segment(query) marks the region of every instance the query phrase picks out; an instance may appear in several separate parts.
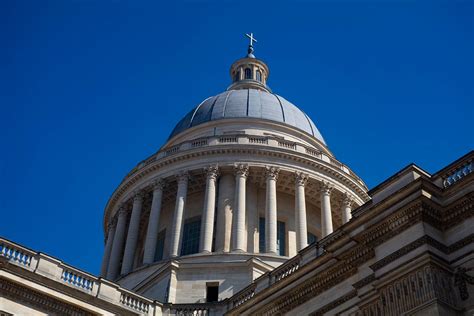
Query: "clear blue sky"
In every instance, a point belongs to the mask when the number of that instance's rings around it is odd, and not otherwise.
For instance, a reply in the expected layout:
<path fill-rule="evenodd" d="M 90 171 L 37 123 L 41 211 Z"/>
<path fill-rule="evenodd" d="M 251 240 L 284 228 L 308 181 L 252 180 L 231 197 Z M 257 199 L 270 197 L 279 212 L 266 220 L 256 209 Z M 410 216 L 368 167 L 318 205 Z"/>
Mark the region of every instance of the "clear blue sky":
<path fill-rule="evenodd" d="M 34 249 L 50 254 L 87 271 L 98 273 L 103 251 L 102 215 L 106 201 L 126 173 L 140 161 L 158 150 L 180 118 L 204 98 L 224 91 L 230 82 L 228 70 L 231 63 L 245 54 L 247 41 L 242 34 L 253 31 L 258 40 L 255 54 L 270 65 L 269 84 L 274 91 L 300 107 L 314 120 L 334 154 L 363 178 L 370 189 L 412 161 L 432 173 L 473 149 L 474 1 L 330 1 L 259 3 L 213 3 L 196 1 L 174 4 L 170 1 L 59 1 L 1 1 L 0 99 L 1 113 L 0 206 L 1 212 L 0 235 Z"/>

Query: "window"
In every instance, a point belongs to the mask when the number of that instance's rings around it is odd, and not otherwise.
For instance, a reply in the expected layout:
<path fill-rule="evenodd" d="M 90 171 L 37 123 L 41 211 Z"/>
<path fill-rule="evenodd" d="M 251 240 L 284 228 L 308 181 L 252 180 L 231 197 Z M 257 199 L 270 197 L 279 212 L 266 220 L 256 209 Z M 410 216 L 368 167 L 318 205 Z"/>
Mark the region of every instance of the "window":
<path fill-rule="evenodd" d="M 157 238 L 156 249 L 155 254 L 154 261 L 160 261 L 163 259 L 164 241 L 165 241 L 166 229 L 164 229 L 158 234 Z"/>
<path fill-rule="evenodd" d="M 238 72 L 235 72 L 234 77 L 234 81 L 239 81 L 240 79 L 240 71 L 236 71 Z"/>
<path fill-rule="evenodd" d="M 259 251 L 260 253 L 264 253 L 265 251 L 265 218 L 260 217 L 259 220 Z"/>
<path fill-rule="evenodd" d="M 277 253 L 282 256 L 286 256 L 286 230 L 285 223 L 278 220 L 277 225 Z M 259 220 L 259 252 L 264 254 L 265 250 L 265 218 L 260 217 Z"/>
<path fill-rule="evenodd" d="M 218 300 L 219 288 L 219 284 L 216 282 L 210 282 L 206 283 L 206 302 L 217 302 Z"/>
<path fill-rule="evenodd" d="M 256 80 L 261 82 L 262 81 L 261 74 L 260 70 L 257 70 L 256 73 Z"/>
<path fill-rule="evenodd" d="M 312 244 L 316 242 L 317 241 L 317 237 L 313 234 L 309 232 L 307 234 L 307 242 L 308 244 Z"/>
<path fill-rule="evenodd" d="M 277 253 L 282 256 L 285 256 L 286 252 L 286 236 L 285 223 L 283 222 L 278 221 L 277 224 Z"/>
<path fill-rule="evenodd" d="M 250 68 L 246 68 L 245 71 L 245 79 L 252 79 L 252 72 Z"/>
<path fill-rule="evenodd" d="M 184 224 L 183 231 L 183 238 L 181 248 L 181 255 L 186 255 L 196 253 L 200 250 L 199 249 L 200 231 L 201 223 L 200 217 L 196 217 L 187 220 Z"/>

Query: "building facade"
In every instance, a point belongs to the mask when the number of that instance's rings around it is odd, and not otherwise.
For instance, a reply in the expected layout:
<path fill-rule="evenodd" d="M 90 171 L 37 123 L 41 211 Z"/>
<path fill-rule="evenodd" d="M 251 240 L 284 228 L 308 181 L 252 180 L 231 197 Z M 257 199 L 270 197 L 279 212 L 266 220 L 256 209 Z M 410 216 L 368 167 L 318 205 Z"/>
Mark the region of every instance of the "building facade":
<path fill-rule="evenodd" d="M 3 239 L 0 247 L 0 310 L 6 313 L 194 315 L 395 315 L 406 314 L 429 315 L 472 315 L 474 311 L 473 199 L 474 195 L 473 151 L 433 175 L 412 164 L 370 191 L 359 177 L 332 154 L 313 121 L 302 110 L 268 88 L 269 67 L 253 55 L 252 38 L 247 55 L 233 63 L 230 69 L 231 84 L 225 92 L 205 99 L 180 120 L 161 149 L 131 170 L 112 194 L 104 212 L 105 247 L 100 278 L 87 274 L 58 260 Z"/>

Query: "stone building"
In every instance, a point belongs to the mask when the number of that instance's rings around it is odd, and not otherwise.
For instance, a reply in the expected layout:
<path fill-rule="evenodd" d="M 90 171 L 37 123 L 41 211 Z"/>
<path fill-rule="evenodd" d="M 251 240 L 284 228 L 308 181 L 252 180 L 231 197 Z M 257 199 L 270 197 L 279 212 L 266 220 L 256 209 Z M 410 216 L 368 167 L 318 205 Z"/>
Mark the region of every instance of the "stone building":
<path fill-rule="evenodd" d="M 473 151 L 432 175 L 414 165 L 410 165 L 369 191 L 363 181 L 332 154 L 313 121 L 302 110 L 268 88 L 269 67 L 253 55 L 253 36 L 249 35 L 250 43 L 247 55 L 233 63 L 230 69 L 232 83 L 225 92 L 205 99 L 180 120 L 161 149 L 141 162 L 125 176 L 110 198 L 104 213 L 105 248 L 100 278 L 89 274 L 42 253 L 36 252 L 4 239 L 0 242 L 0 311 L 5 314 L 47 314 L 254 315 L 472 315 L 474 311 L 474 256 L 473 252 L 474 212 Z"/>

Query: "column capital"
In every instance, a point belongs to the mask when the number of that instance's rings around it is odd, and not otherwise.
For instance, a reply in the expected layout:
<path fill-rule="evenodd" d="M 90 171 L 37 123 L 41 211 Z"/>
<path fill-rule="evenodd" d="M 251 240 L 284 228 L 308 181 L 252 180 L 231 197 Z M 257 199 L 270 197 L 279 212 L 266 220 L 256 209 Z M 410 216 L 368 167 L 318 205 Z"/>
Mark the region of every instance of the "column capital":
<path fill-rule="evenodd" d="M 158 179 L 153 180 L 151 184 L 153 191 L 159 190 L 163 190 L 166 185 L 167 184 L 165 180 L 161 178 L 156 178 Z"/>
<path fill-rule="evenodd" d="M 120 207 L 117 213 L 119 216 L 123 215 L 127 215 L 128 211 L 128 210 L 125 205 L 125 203 L 123 203 Z"/>
<path fill-rule="evenodd" d="M 209 165 L 208 167 L 204 168 L 204 170 L 208 179 L 216 180 L 219 175 L 219 169 L 217 164 L 213 165 Z"/>
<path fill-rule="evenodd" d="M 281 169 L 273 166 L 265 166 L 265 176 L 267 180 L 275 180 L 275 182 L 278 178 L 278 177 L 280 170 Z"/>
<path fill-rule="evenodd" d="M 139 189 L 134 191 L 133 192 L 133 200 L 134 202 L 138 201 L 142 202 L 145 195 L 145 192 L 143 190 Z"/>
<path fill-rule="evenodd" d="M 334 189 L 334 186 L 329 182 L 325 181 L 321 181 L 319 185 L 319 189 L 320 193 L 326 195 L 330 195 L 332 190 Z"/>
<path fill-rule="evenodd" d="M 188 181 L 190 176 L 188 172 L 187 171 L 183 171 L 179 173 L 176 177 L 178 183 L 186 182 Z"/>
<path fill-rule="evenodd" d="M 248 176 L 249 170 L 248 164 L 244 164 L 240 163 L 241 164 L 235 164 L 234 167 L 235 175 L 238 176 L 244 177 L 246 178 Z"/>
<path fill-rule="evenodd" d="M 116 218 L 115 217 L 108 223 L 107 228 L 107 232 L 109 232 L 115 225 L 116 227 L 117 222 Z"/>
<path fill-rule="evenodd" d="M 305 173 L 297 171 L 295 173 L 295 182 L 296 186 L 305 186 L 309 178 L 309 175 Z"/>
<path fill-rule="evenodd" d="M 342 201 L 342 205 L 345 207 L 351 207 L 353 202 L 354 202 L 354 197 L 350 194 L 347 192 L 346 191 L 343 195 Z"/>

